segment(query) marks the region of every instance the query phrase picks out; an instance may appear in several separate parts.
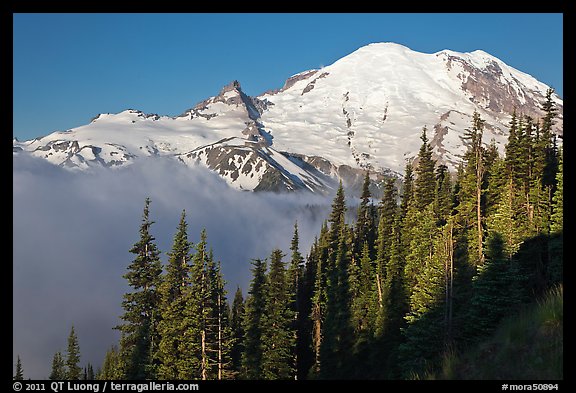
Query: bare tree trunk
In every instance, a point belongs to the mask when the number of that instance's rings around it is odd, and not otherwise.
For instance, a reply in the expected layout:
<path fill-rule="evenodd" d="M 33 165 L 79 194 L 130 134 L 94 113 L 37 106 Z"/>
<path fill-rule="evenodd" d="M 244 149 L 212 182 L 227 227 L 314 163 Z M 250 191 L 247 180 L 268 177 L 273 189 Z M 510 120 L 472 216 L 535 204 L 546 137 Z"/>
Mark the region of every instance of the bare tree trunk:
<path fill-rule="evenodd" d="M 315 304 L 313 312 L 314 319 L 313 334 L 314 347 L 315 357 L 315 371 L 319 373 L 320 367 L 320 354 L 321 338 L 322 340 L 321 333 L 321 317 L 320 304 Z"/>
<path fill-rule="evenodd" d="M 221 297 L 219 293 L 218 296 L 218 380 L 222 380 L 222 371 L 223 367 L 222 360 L 222 322 Z"/>
<path fill-rule="evenodd" d="M 206 343 L 206 333 L 204 329 L 203 328 L 201 335 L 201 348 L 202 352 L 201 361 L 201 376 L 202 380 L 207 380 L 207 364 Z"/>
<path fill-rule="evenodd" d="M 383 308 L 383 299 L 382 290 L 381 286 L 380 277 L 379 273 L 376 273 L 376 280 L 378 293 L 379 307 L 379 308 Z"/>

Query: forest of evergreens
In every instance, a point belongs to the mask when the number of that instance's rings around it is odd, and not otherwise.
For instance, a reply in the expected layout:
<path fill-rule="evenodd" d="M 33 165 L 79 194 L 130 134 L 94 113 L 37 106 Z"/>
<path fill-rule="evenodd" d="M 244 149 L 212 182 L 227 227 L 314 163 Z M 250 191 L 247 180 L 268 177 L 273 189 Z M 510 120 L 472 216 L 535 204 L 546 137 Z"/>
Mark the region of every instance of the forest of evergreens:
<path fill-rule="evenodd" d="M 96 374 L 89 364 L 83 378 L 112 379 L 406 379 L 437 372 L 446 354 L 477 345 L 495 332 L 501 321 L 563 283 L 563 155 L 552 129 L 556 112 L 550 90 L 542 107 L 545 116 L 538 120 L 513 112 L 504 157 L 499 154 L 495 144 L 483 145 L 483 121 L 477 112 L 465 134 L 468 148 L 455 174 L 436 162 L 424 127 L 417 159 L 407 164 L 401 187 L 391 178 L 385 182 L 382 200 L 373 202 L 370 175 L 367 171 L 355 222 L 346 222 L 347 202 L 342 182 L 333 200 L 331 212 L 306 256 L 301 254 L 296 223 L 289 254 L 275 248 L 269 258 L 252 260 L 252 279 L 246 294 L 239 288 L 233 296 L 228 296 L 219 262 L 215 261 L 205 230 L 195 245 L 188 239 L 186 215 L 183 211 L 166 263 L 163 267 L 151 228 L 150 199 L 145 202 L 139 240 L 130 251 L 135 255 L 124 276 L 132 290 L 124 295 L 120 342 L 110 348 Z M 82 379 L 76 358 L 75 335 L 72 329 L 66 358 L 59 352 L 54 355 L 51 379 Z"/>

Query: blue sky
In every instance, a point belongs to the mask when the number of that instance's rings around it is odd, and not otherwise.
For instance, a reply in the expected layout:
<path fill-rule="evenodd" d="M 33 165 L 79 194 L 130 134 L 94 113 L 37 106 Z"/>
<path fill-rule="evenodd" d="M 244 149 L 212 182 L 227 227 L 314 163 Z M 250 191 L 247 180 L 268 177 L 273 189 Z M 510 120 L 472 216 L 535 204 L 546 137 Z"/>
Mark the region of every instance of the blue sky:
<path fill-rule="evenodd" d="M 130 108 L 163 115 L 178 115 L 202 100 L 218 93 L 222 86 L 235 79 L 239 80 L 246 94 L 257 95 L 269 89 L 280 88 L 288 77 L 302 71 L 327 65 L 363 46 L 373 42 L 396 42 L 419 52 L 432 53 L 445 49 L 466 52 L 481 49 L 554 88 L 563 96 L 563 14 L 522 13 L 518 14 L 358 14 L 297 14 L 14 14 L 13 41 L 13 135 L 21 141 L 86 124 L 98 113 L 115 113 Z"/>

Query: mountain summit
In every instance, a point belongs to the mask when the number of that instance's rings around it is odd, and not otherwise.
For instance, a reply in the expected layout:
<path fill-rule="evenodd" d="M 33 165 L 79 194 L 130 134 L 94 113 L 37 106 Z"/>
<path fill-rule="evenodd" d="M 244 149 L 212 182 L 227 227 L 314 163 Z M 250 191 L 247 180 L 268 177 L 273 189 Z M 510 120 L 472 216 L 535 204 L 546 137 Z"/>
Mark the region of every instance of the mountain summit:
<path fill-rule="evenodd" d="M 321 69 L 304 71 L 289 78 L 282 88 L 253 98 L 245 94 L 237 80 L 226 85 L 217 96 L 208 98 L 175 118 L 129 110 L 116 114 L 101 114 L 84 126 L 23 142 L 13 139 L 14 154 L 31 154 L 67 168 L 83 170 L 95 166 L 122 167 L 143 156 L 170 156 L 187 165 L 202 164 L 215 171 L 233 187 L 246 190 L 288 190 L 307 189 L 318 193 L 332 188 L 337 178 L 359 179 L 363 170 L 369 169 L 377 173 L 401 174 L 407 161 L 417 155 L 421 130 L 426 125 L 436 159 L 454 169 L 466 149 L 463 137 L 465 129 L 470 127 L 472 115 L 476 110 L 485 121 L 484 144 L 494 139 L 501 152 L 507 140 L 508 126 L 513 110 L 537 118 L 543 116 L 540 106 L 544 99 L 548 86 L 481 50 L 465 53 L 446 50 L 431 54 L 419 53 L 396 43 L 377 43 L 365 46 Z M 556 124 L 557 133 L 562 136 L 563 100 L 554 94 L 559 115 Z"/>

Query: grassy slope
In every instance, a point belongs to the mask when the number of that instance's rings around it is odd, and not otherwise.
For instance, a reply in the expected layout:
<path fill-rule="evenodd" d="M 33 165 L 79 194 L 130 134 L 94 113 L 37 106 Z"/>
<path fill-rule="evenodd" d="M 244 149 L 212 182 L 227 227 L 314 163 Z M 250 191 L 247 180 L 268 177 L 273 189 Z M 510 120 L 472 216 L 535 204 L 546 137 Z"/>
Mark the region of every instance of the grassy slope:
<path fill-rule="evenodd" d="M 547 297 L 533 306 L 528 307 L 517 315 L 505 319 L 497 330 L 492 336 L 476 346 L 459 354 L 453 353 L 447 354 L 444 358 L 442 369 L 439 373 L 425 375 L 424 379 L 505 379 L 556 380 L 563 379 L 563 288 L 559 287 L 549 293 Z"/>

